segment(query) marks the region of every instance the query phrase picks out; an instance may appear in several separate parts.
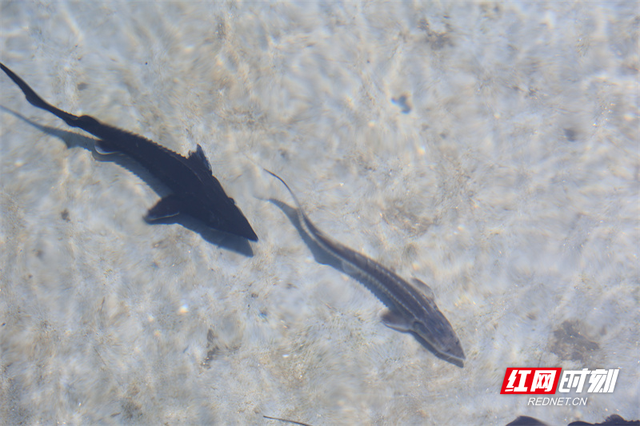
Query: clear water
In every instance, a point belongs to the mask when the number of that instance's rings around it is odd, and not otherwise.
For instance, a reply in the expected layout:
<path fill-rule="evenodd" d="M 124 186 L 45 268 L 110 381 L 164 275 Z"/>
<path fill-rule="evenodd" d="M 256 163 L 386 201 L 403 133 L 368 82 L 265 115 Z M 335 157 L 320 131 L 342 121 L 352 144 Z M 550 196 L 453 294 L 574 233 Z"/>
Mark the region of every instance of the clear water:
<path fill-rule="evenodd" d="M 252 257 L 237 241 L 221 234 L 210 241 L 179 225 L 149 226 L 141 218 L 159 197 L 147 183 L 124 167 L 93 158 L 90 137 L 27 103 L 15 84 L 0 75 L 0 424 L 279 424 L 264 415 L 319 425 L 504 424 L 524 414 L 558 425 L 579 419 L 596 422 L 615 412 L 630 420 L 640 417 L 638 222 L 639 155 L 638 2 L 424 2 L 0 2 L 0 58 L 49 102 L 74 114 L 85 113 L 147 137 L 184 154 L 201 144 L 222 184 L 250 220 L 261 241 L 251 245 Z M 287 216 L 266 198 L 292 202 L 281 186 L 260 170 L 265 166 L 288 181 L 318 226 L 339 241 L 431 286 L 438 305 L 457 331 L 468 358 L 463 370 L 435 357 L 412 338 L 384 327 L 378 318 L 382 305 L 360 284 L 328 266 L 317 263 Z M 526 397 L 498 395 L 506 367 L 621 368 L 614 395 L 590 395 L 587 407 L 530 407 Z"/>

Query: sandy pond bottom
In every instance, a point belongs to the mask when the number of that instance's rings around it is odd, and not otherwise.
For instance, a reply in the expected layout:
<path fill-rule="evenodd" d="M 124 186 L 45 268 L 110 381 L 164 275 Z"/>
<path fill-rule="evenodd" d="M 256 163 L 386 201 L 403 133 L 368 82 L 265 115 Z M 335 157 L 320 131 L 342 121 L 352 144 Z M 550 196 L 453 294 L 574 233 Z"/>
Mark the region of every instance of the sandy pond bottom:
<path fill-rule="evenodd" d="M 522 2 L 433 3 L 365 2 L 338 3 L 54 2 L 47 5 L 1 1 L 0 6 L 0 58 L 49 102 L 74 114 L 87 114 L 150 138 L 184 155 L 200 143 L 221 183 L 249 219 L 261 240 L 252 244 L 221 234 L 201 235 L 179 225 L 148 226 L 141 217 L 159 198 L 145 175 L 92 155 L 93 139 L 30 105 L 10 79 L 0 74 L 0 424 L 168 424 L 278 425 L 264 415 L 320 425 L 501 425 L 525 414 L 559 426 L 581 418 L 594 423 L 616 413 L 627 419 L 639 419 L 638 126 L 638 10 L 635 2 L 544 3 Z M 396 270 L 400 276 L 426 281 L 461 340 L 468 360 L 463 369 L 440 360 L 410 337 L 382 326 L 379 316 L 382 306 L 361 284 L 316 260 L 285 213 L 268 198 L 293 203 L 280 184 L 260 170 L 263 166 L 286 178 L 316 224 L 330 236 Z M 587 405 L 532 406 L 525 395 L 499 395 L 506 367 L 620 368 L 614 394 L 569 394 L 588 398 Z"/>

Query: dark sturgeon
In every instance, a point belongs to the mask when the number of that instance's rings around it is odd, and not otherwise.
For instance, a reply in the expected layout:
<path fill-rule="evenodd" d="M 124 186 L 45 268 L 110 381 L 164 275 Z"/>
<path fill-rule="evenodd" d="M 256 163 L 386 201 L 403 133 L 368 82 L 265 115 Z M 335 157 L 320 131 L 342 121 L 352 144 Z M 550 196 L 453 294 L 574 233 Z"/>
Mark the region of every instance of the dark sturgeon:
<path fill-rule="evenodd" d="M 359 253 L 328 237 L 313 224 L 304 212 L 298 199 L 284 180 L 275 174 L 265 169 L 270 174 L 282 182 L 294 199 L 297 209 L 298 219 L 303 230 L 320 248 L 340 262 L 343 271 L 365 284 L 389 309 L 382 315 L 383 323 L 394 330 L 411 333 L 422 343 L 441 357 L 462 367 L 465 356 L 460 342 L 452 326 L 435 304 L 433 291 L 423 282 L 414 278 L 413 286 L 393 272 L 366 256 Z"/>
<path fill-rule="evenodd" d="M 101 154 L 120 152 L 132 158 L 144 167 L 170 189 L 172 193 L 158 201 L 156 205 L 149 210 L 144 219 L 150 223 L 184 213 L 197 219 L 209 227 L 255 241 L 259 239 L 247 220 L 232 198 L 228 197 L 218 180 L 213 176 L 211 167 L 200 145 L 187 158 L 146 138 L 100 122 L 96 119 L 88 115 L 75 116 L 50 105 L 42 99 L 19 77 L 0 62 L 0 67 L 23 92 L 28 102 L 38 108 L 48 111 L 63 120 L 69 126 L 79 128 L 99 138 L 95 146 L 96 151 Z"/>

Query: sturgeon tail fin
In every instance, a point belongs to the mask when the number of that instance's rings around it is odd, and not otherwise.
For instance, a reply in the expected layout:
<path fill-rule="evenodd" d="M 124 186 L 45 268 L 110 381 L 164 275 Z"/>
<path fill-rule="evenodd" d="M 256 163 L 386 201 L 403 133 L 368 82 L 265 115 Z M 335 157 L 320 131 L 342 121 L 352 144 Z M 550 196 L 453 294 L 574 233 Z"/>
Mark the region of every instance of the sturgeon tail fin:
<path fill-rule="evenodd" d="M 47 111 L 55 115 L 66 122 L 69 126 L 78 127 L 76 123 L 79 117 L 68 113 L 57 108 L 44 101 L 28 84 L 2 63 L 0 63 L 0 67 L 15 84 L 21 89 L 29 103 L 36 107 Z"/>

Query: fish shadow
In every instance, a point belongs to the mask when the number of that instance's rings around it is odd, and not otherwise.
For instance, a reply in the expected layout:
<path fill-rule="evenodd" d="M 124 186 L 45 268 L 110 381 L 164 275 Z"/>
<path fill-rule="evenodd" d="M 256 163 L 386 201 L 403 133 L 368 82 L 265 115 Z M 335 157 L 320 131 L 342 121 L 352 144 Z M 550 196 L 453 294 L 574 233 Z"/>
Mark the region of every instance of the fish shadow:
<path fill-rule="evenodd" d="M 380 298 L 375 289 L 371 287 L 371 284 L 360 276 L 344 268 L 341 260 L 329 254 L 308 235 L 302 226 L 296 209 L 277 199 L 271 198 L 267 200 L 282 210 L 294 226 L 304 242 L 310 250 L 318 263 L 330 266 L 339 271 L 351 277 L 373 292 L 376 297 Z M 435 350 L 433 346 L 417 334 L 411 331 L 404 332 L 393 330 L 398 332 L 412 335 L 420 344 L 438 358 L 445 361 L 462 368 L 464 367 L 464 362 L 456 358 L 450 357 Z"/>
<path fill-rule="evenodd" d="M 271 198 L 267 200 L 282 210 L 295 227 L 303 241 L 308 247 L 312 253 L 315 259 L 318 263 L 330 266 L 339 271 L 353 277 L 343 269 L 341 260 L 329 254 L 312 239 L 304 230 L 300 222 L 296 209 L 279 200 Z"/>
<path fill-rule="evenodd" d="M 126 155 L 116 153 L 108 155 L 102 155 L 96 152 L 95 146 L 99 139 L 60 129 L 41 125 L 6 107 L 0 106 L 0 109 L 11 114 L 44 133 L 62 140 L 68 149 L 79 147 L 90 151 L 96 161 L 114 163 L 134 174 L 143 181 L 162 198 L 170 194 L 170 190 L 144 167 Z M 144 221 L 148 224 L 154 226 L 177 224 L 198 234 L 206 241 L 221 248 L 241 254 L 247 257 L 253 257 L 254 253 L 250 244 L 246 239 L 207 227 L 200 221 L 186 214 L 180 214 L 176 216 L 151 222 Z M 144 220 L 144 214 L 141 219 Z"/>

